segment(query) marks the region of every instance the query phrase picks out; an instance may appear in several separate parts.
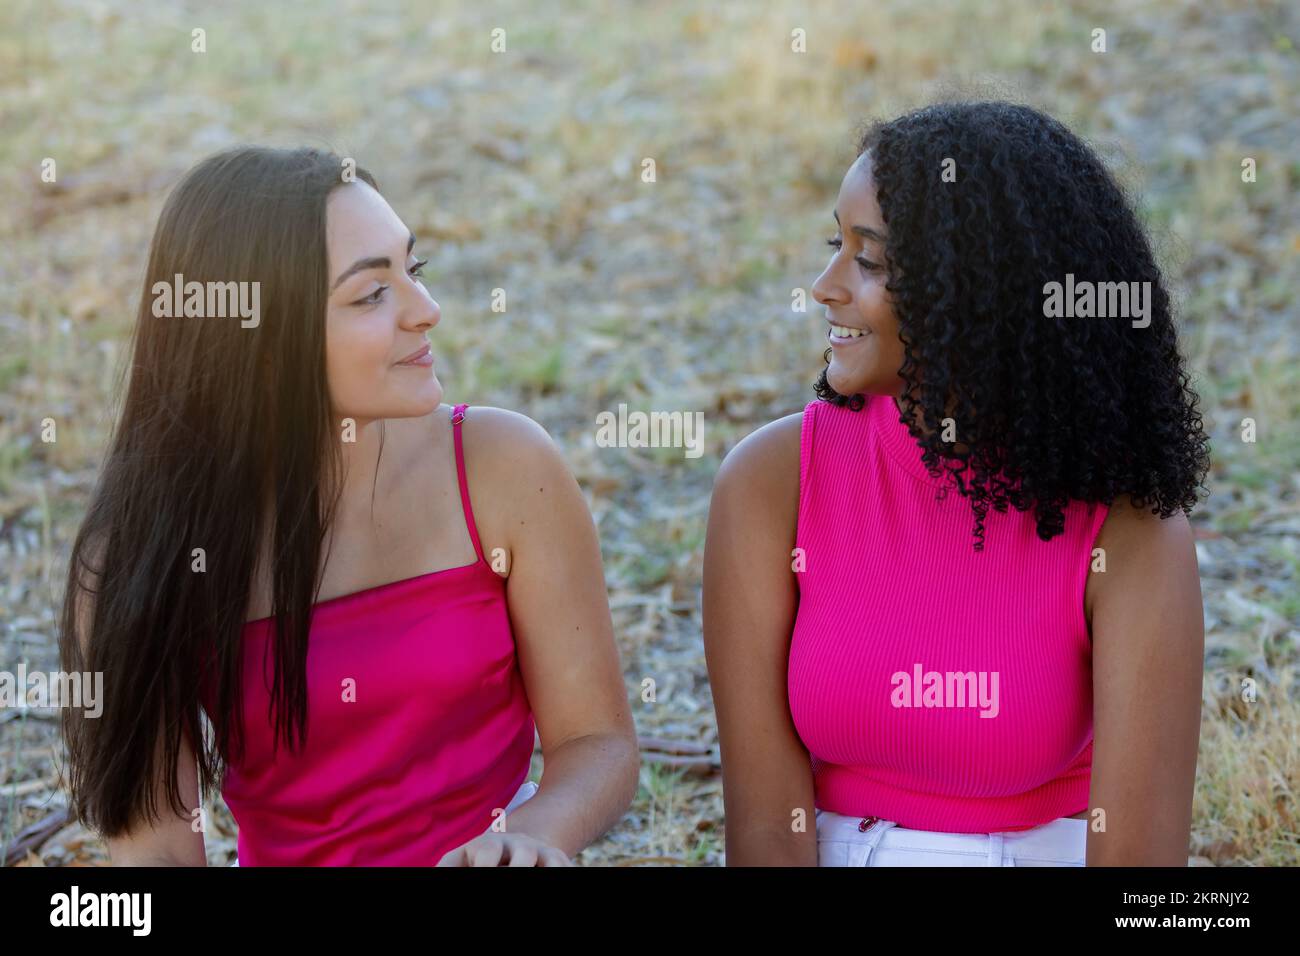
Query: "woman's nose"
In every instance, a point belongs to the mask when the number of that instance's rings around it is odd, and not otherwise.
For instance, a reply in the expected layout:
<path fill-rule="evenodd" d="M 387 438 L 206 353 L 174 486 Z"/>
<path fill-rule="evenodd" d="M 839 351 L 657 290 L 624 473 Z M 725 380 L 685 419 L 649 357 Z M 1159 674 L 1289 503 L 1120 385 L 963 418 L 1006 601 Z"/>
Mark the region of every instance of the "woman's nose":
<path fill-rule="evenodd" d="M 823 305 L 829 305 L 837 293 L 835 291 L 836 287 L 827 281 L 827 270 L 822 273 L 813 284 L 812 289 L 812 295 L 817 302 Z"/>
<path fill-rule="evenodd" d="M 426 290 L 408 312 L 409 322 L 413 328 L 423 331 L 434 326 L 440 321 L 441 315 L 440 306 Z"/>

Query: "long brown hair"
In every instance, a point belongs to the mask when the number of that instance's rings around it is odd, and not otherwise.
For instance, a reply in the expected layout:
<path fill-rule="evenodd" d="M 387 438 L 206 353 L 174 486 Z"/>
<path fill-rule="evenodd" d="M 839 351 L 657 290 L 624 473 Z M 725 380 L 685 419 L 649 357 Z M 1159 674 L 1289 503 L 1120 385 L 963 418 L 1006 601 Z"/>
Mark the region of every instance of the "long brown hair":
<path fill-rule="evenodd" d="M 242 753 L 241 634 L 262 541 L 268 539 L 275 667 L 272 697 L 276 740 L 306 742 L 306 651 L 311 609 L 319 589 L 323 541 L 337 498 L 340 455 L 325 372 L 325 313 L 327 293 L 326 199 L 344 180 L 344 160 L 321 150 L 240 147 L 207 158 L 186 174 L 167 199 L 154 232 L 133 339 L 129 386 L 86 517 L 72 546 L 58 645 L 65 672 L 103 672 L 103 714 L 89 719 L 77 708 L 64 709 L 63 728 L 69 754 L 68 783 L 75 815 L 107 839 L 158 815 L 153 782 L 163 774 L 170 808 L 186 817 L 175 778 L 182 734 L 194 749 L 202 795 L 221 787 L 227 760 Z M 260 313 L 255 324 L 233 317 L 157 317 L 151 290 L 180 274 L 186 283 L 258 282 Z M 202 732 L 200 684 L 213 688 L 212 740 Z M 355 169 L 356 178 L 375 186 L 366 170 Z"/>

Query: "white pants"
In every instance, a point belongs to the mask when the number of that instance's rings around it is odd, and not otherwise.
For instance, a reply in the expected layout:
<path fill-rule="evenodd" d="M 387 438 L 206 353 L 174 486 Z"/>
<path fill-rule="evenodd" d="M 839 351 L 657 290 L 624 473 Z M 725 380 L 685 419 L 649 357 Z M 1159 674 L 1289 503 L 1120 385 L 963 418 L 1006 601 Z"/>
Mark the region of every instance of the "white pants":
<path fill-rule="evenodd" d="M 873 817 L 850 817 L 820 809 L 815 812 L 820 866 L 1085 866 L 1088 823 L 1086 819 L 1063 817 L 1028 830 L 985 833 L 952 833 L 901 828 L 895 822 Z"/>
<path fill-rule="evenodd" d="M 525 781 L 518 790 L 505 809 L 506 814 L 508 814 L 534 795 L 539 789 L 538 784 L 532 781 Z M 230 866 L 236 867 L 239 865 L 237 858 Z"/>

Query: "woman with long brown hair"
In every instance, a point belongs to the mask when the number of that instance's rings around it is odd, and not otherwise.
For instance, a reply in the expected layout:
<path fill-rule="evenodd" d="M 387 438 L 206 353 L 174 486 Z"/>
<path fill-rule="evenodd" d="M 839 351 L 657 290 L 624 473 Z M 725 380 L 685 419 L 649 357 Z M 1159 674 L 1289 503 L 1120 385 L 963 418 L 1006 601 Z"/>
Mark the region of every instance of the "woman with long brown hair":
<path fill-rule="evenodd" d="M 580 490 L 545 431 L 524 415 L 496 408 L 444 405 L 427 334 L 442 316 L 422 280 L 414 237 L 380 194 L 370 174 L 325 151 L 245 147 L 218 154 L 197 165 L 170 194 L 154 234 L 135 333 L 128 391 L 88 513 L 72 548 L 60 646 L 65 670 L 104 672 L 103 715 L 64 711 L 74 809 L 107 840 L 115 864 L 206 865 L 199 794 L 220 788 L 238 823 L 240 865 L 562 865 L 619 819 L 635 792 L 638 757 L 609 614 L 595 530 Z M 546 765 L 540 786 L 526 781 L 537 728 Z"/>

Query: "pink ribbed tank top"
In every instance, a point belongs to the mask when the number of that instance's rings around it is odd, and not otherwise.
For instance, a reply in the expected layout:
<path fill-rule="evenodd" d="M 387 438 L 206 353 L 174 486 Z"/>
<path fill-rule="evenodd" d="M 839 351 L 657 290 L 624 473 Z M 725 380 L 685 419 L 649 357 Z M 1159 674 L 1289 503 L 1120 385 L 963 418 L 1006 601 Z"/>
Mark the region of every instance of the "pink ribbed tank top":
<path fill-rule="evenodd" d="M 282 744 L 274 753 L 270 712 L 272 670 L 270 617 L 247 623 L 244 635 L 245 759 L 229 767 L 222 794 L 238 824 L 238 865 L 358 866 L 432 866 L 446 853 L 490 828 L 494 809 L 505 809 L 527 776 L 534 744 L 534 723 L 518 666 L 505 597 L 505 582 L 485 560 L 470 505 L 461 437 L 464 404 L 453 409 L 454 448 L 463 513 L 476 555 L 476 562 L 374 587 L 314 604 L 307 662 L 309 730 L 306 749 L 294 754 Z"/>
<path fill-rule="evenodd" d="M 793 722 L 812 759 L 816 807 L 851 816 L 877 816 L 905 828 L 947 832 L 987 832 L 1028 829 L 1087 809 L 1092 759 L 1091 645 L 1083 606 L 1093 544 L 1108 507 L 1071 501 L 1065 510 L 1065 532 L 1046 543 L 1037 538 L 1032 512 L 987 512 L 984 552 L 972 550 L 972 508 L 953 486 L 937 501 L 940 478 L 931 478 L 891 396 L 869 396 L 859 412 L 817 400 L 803 411 L 796 544 L 805 560 L 797 574 L 799 603 L 789 656 L 788 693 Z"/>

